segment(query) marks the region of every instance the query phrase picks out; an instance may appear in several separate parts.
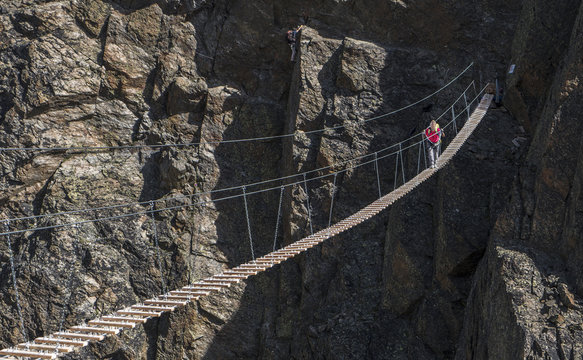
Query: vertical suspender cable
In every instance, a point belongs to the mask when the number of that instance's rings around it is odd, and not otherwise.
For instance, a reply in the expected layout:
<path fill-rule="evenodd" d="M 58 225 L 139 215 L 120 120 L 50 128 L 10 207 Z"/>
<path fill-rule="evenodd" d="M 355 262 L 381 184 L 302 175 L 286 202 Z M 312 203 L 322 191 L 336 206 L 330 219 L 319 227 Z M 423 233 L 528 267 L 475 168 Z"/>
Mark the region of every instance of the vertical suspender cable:
<path fill-rule="evenodd" d="M 279 222 L 281 213 L 282 205 L 282 201 L 285 187 L 282 185 L 280 190 L 279 203 L 277 216 L 275 230 L 273 247 L 273 251 L 277 250 L 276 249 L 277 238 L 278 234 Z"/>
<path fill-rule="evenodd" d="M 196 233 L 194 230 L 195 236 L 191 236 L 190 247 L 190 255 L 194 255 L 192 258 L 192 271 L 188 271 L 188 283 L 191 283 L 191 275 L 196 269 L 196 259 L 197 241 L 200 237 L 201 229 L 201 224 L 200 220 L 201 216 L 199 216 L 198 223 L 196 227 L 197 228 Z M 192 213 L 192 221 L 193 227 L 195 222 L 195 212 L 196 208 L 194 205 L 196 204 L 195 197 L 193 196 L 191 197 Z M 199 192 L 198 187 L 196 182 L 194 182 L 194 193 L 196 194 Z M 201 207 L 205 205 L 202 203 Z M 199 214 L 203 211 L 199 211 Z M 200 202 L 200 196 L 199 199 Z"/>
<path fill-rule="evenodd" d="M 422 140 L 419 144 L 419 150 L 418 159 L 417 174 L 419 174 L 420 170 L 420 165 L 422 149 L 423 137 Z"/>
<path fill-rule="evenodd" d="M 397 153 L 396 156 L 396 160 L 394 178 L 394 190 L 396 189 L 397 181 L 398 169 L 399 157 L 399 153 Z"/>
<path fill-rule="evenodd" d="M 332 216 L 333 211 L 334 199 L 336 191 L 336 187 L 337 173 L 334 174 L 333 182 L 331 200 L 329 213 L 328 230 L 328 236 L 330 235 L 330 231 Z"/>
<path fill-rule="evenodd" d="M 452 116 L 453 124 L 455 130 L 455 134 L 456 136 L 458 132 L 456 119 L 454 107 L 455 105 L 454 103 L 451 108 L 452 112 Z"/>
<path fill-rule="evenodd" d="M 24 324 L 24 320 L 23 318 L 18 287 L 16 280 L 16 272 L 14 262 L 14 257 L 12 249 L 11 238 L 9 234 L 7 236 L 6 234 L 7 240 L 10 260 L 12 279 L 15 295 L 17 308 L 17 312 L 20 320 L 21 330 L 22 335 L 25 342 L 28 343 L 28 338 Z M 5 230 L 6 232 L 10 232 L 9 221 L 10 220 L 6 220 L 4 224 Z"/>
<path fill-rule="evenodd" d="M 468 105 L 467 98 L 465 90 L 463 94 L 464 98 L 465 104 L 468 117 L 468 121 L 469 120 L 471 115 L 470 113 L 470 109 Z"/>
<path fill-rule="evenodd" d="M 378 154 L 379 153 L 375 152 L 375 167 L 377 180 L 378 194 L 380 199 L 382 197 L 382 193 L 381 189 L 379 173 L 378 160 Z M 336 175 L 335 173 L 334 182 L 336 179 Z"/>
<path fill-rule="evenodd" d="M 311 234 L 313 235 L 313 229 L 311 213 L 311 208 L 309 199 L 309 195 L 307 185 L 306 173 L 303 174 L 304 180 L 304 188 L 306 195 L 306 202 L 308 214 L 308 220 Z"/>
<path fill-rule="evenodd" d="M 442 143 L 441 139 L 442 135 L 442 131 L 438 133 L 438 144 L 437 146 L 438 156 L 440 156 L 442 152 Z"/>
<path fill-rule="evenodd" d="M 426 145 L 426 141 L 425 137 L 422 139 L 424 158 L 424 165 L 425 165 L 424 169 L 427 169 L 427 156 Z M 425 133 L 424 134 L 423 136 L 425 136 Z"/>
<path fill-rule="evenodd" d="M 403 154 L 402 147 L 401 143 L 399 143 L 399 153 L 401 161 L 402 176 L 403 182 L 403 186 L 406 182 L 404 167 Z"/>
<path fill-rule="evenodd" d="M 246 196 L 246 186 L 243 186 L 242 188 L 244 201 L 246 217 L 248 233 L 251 251 L 252 259 L 255 260 L 252 237 L 250 222 L 248 207 Z"/>
<path fill-rule="evenodd" d="M 154 202 L 150 201 L 151 216 L 152 222 L 152 226 L 153 230 L 157 256 L 159 270 L 161 277 L 162 290 L 165 298 L 167 297 L 166 282 L 165 284 L 164 274 L 162 269 L 162 265 L 160 249 L 159 244 L 157 228 L 154 216 Z"/>

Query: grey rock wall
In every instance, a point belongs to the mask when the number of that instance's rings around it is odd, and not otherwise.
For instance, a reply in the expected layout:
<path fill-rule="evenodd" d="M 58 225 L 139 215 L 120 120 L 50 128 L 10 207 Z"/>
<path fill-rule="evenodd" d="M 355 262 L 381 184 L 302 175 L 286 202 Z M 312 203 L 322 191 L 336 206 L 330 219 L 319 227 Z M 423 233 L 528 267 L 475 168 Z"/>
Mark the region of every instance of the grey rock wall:
<path fill-rule="evenodd" d="M 548 8 L 534 2 L 485 1 L 471 4 L 437 1 L 255 1 L 10 1 L 0 4 L 0 145 L 7 147 L 103 146 L 203 142 L 202 146 L 106 151 L 5 151 L 0 154 L 0 214 L 10 218 L 126 203 L 132 206 L 39 220 L 12 221 L 11 230 L 138 213 L 120 220 L 12 235 L 26 328 L 30 338 L 55 331 L 63 318 L 67 327 L 162 292 L 161 274 L 172 289 L 251 259 L 243 198 L 196 206 L 198 200 L 240 195 L 240 189 L 198 196 L 194 194 L 325 167 L 382 149 L 424 128 L 429 119 L 440 114 L 473 78 L 479 87 L 505 73 L 511 60 L 519 65 L 516 77 L 508 79 L 506 107 L 492 110 L 458 157 L 433 179 L 376 218 L 233 289 L 217 294 L 68 357 L 82 359 L 376 358 L 391 359 L 479 358 L 493 345 L 502 357 L 559 352 L 559 342 L 567 359 L 569 346 L 578 342 L 579 249 L 578 245 L 576 140 L 567 121 L 552 122 L 548 119 L 574 119 L 577 112 L 579 29 L 570 3 Z M 339 174 L 331 221 L 339 221 L 376 198 L 378 192 L 373 165 Z M 273 192 L 247 196 L 255 256 L 272 250 L 279 196 L 278 182 Z M 310 232 L 305 186 L 297 185 L 285 191 L 279 245 L 299 239 Z M 5 241 L 1 245 L 0 347 L 21 341 Z M 314 231 L 327 226 L 332 192 L 331 177 L 307 184 Z M 356 122 L 400 108 L 440 88 L 472 61 L 476 62 L 470 74 L 432 100 L 396 115 L 355 127 Z M 537 266 L 540 287 L 525 295 L 529 267 L 538 251 L 562 259 L 561 276 Z M 285 30 L 305 22 L 297 63 L 290 63 Z M 539 16 L 566 16 L 561 25 L 556 21 L 531 57 Z M 394 157 L 379 161 L 381 188 L 386 193 L 394 187 Z M 230 144 L 221 140 L 285 134 L 296 130 L 301 134 L 292 139 Z M 418 148 L 405 152 L 406 178 L 412 177 L 417 166 Z M 499 238 L 529 238 L 520 250 L 507 250 Z M 147 214 L 152 199 L 162 199 L 155 208 L 192 205 L 180 210 Z M 480 343 L 467 334 L 490 334 L 498 328 L 510 329 L 510 337 L 479 336 Z M 535 313 L 549 308 L 543 319 L 562 323 L 546 331 Z M 162 251 L 162 274 L 155 259 L 154 225 Z M 307 132 L 341 125 L 346 128 L 313 135 Z M 552 45 L 552 65 L 546 64 L 544 49 Z M 530 74 L 538 74 L 535 87 L 525 80 Z M 500 308 L 482 308 L 500 298 Z M 535 145 L 525 155 L 531 136 Z"/>
<path fill-rule="evenodd" d="M 497 219 L 485 258 L 476 274 L 469 300 L 457 358 L 489 359 L 493 357 L 503 359 L 578 359 L 582 357 L 581 340 L 581 249 L 577 211 L 580 195 L 580 137 L 581 89 L 578 78 L 581 71 L 582 2 L 572 2 L 559 31 L 551 37 L 547 31 L 533 38 L 533 29 L 553 24 L 560 6 L 539 14 L 540 4 L 534 1 L 526 5 L 523 20 L 532 24 L 531 28 L 522 27 L 517 31 L 514 50 L 523 68 L 508 78 L 509 95 L 505 103 L 534 135 L 528 154 L 512 187 L 510 200 L 503 214 Z M 492 329 L 506 330 L 506 338 Z M 532 11 L 540 15 L 533 18 Z M 528 116 L 522 109 L 529 110 Z"/>

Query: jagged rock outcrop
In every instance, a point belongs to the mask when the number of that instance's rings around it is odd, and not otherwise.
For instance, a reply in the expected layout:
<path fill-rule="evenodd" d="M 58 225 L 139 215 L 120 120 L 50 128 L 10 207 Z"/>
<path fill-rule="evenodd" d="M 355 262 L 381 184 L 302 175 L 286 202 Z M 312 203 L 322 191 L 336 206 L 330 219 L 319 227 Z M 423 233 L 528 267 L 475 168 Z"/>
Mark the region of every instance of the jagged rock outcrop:
<path fill-rule="evenodd" d="M 8 228 L 15 230 L 132 214 L 121 219 L 11 235 L 25 325 L 30 338 L 87 320 L 162 292 L 161 275 L 172 289 L 272 250 L 281 183 L 266 184 L 275 191 L 247 196 L 253 251 L 249 244 L 245 204 L 242 198 L 198 204 L 202 201 L 241 194 L 241 190 L 211 191 L 320 168 L 343 169 L 337 164 L 384 148 L 424 128 L 428 120 L 441 114 L 473 78 L 479 86 L 506 73 L 510 60 L 518 65 L 516 73 L 507 79 L 505 108 L 493 109 L 461 153 L 439 175 L 371 221 L 253 279 L 66 357 L 71 359 L 282 358 L 365 358 L 388 359 L 576 357 L 581 353 L 581 250 L 578 243 L 579 153 L 578 131 L 581 15 L 573 12 L 580 0 L 551 5 L 535 0 L 512 2 L 490 0 L 475 4 L 416 1 L 241 1 L 11 0 L 0 3 L 0 144 L 4 147 L 80 147 L 76 150 L 10 151 L 0 152 L 0 211 L 4 219 L 119 204 L 132 205 L 50 218 L 12 221 Z M 286 188 L 278 245 L 294 241 L 328 224 L 333 177 Z M 379 196 L 373 164 L 337 175 L 332 221 L 340 220 Z M 0 241 L 0 348 L 22 341 L 10 273 L 7 244 Z M 474 60 L 472 71 L 433 99 L 396 115 L 358 126 L 357 122 L 403 107 L 439 88 Z M 299 40 L 298 62 L 290 63 L 284 32 L 299 23 L 308 23 Z M 379 160 L 381 190 L 386 193 L 394 187 L 394 156 Z M 172 148 L 129 148 L 103 152 L 82 147 L 183 144 Z M 419 158 L 417 148 L 404 152 L 406 179 L 413 175 Z M 291 134 L 296 136 L 250 143 L 227 143 L 222 140 Z M 186 206 L 179 210 L 150 213 L 152 199 L 156 208 Z M 155 240 L 160 243 L 162 275 L 156 259 Z M 340 125 L 343 129 L 309 133 Z M 446 129 L 446 142 L 454 136 Z"/>
<path fill-rule="evenodd" d="M 497 359 L 578 359 L 583 356 L 582 341 L 580 295 L 582 290 L 581 263 L 580 221 L 577 210 L 580 206 L 581 181 L 580 140 L 581 87 L 579 79 L 582 68 L 583 6 L 579 0 L 569 4 L 560 32 L 533 37 L 530 30 L 524 27 L 518 30 L 515 43 L 518 71 L 508 77 L 507 83 L 509 95 L 505 103 L 534 135 L 527 157 L 512 188 L 510 202 L 496 223 L 485 259 L 477 273 L 466 311 L 466 317 L 457 358 Z M 525 8 L 524 19 L 537 28 L 552 24 L 563 11 L 560 6 L 545 12 L 538 12 L 540 3 L 532 0 Z M 552 62 L 546 62 L 550 50 L 542 52 L 542 48 L 551 49 Z M 496 333 L 493 329 L 505 329 L 507 337 Z M 531 14 L 532 8 L 539 16 L 534 19 Z"/>

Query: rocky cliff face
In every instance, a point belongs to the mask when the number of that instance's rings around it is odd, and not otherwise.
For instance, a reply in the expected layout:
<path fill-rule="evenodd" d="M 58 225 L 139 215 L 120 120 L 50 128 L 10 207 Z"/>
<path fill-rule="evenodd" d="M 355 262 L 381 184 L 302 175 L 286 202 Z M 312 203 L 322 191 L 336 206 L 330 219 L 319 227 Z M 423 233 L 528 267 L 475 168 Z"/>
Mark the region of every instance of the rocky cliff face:
<path fill-rule="evenodd" d="M 506 104 L 533 134 L 533 139 L 526 158 L 511 190 L 509 204 L 494 226 L 487 253 L 476 275 L 469 301 L 457 358 L 498 359 L 530 358 L 535 359 L 578 359 L 583 357 L 580 296 L 582 290 L 580 224 L 580 152 L 581 109 L 582 31 L 583 8 L 580 1 L 566 2 L 557 7 L 530 0 L 523 9 L 522 24 L 516 34 L 513 51 L 518 71 L 507 78 L 508 96 Z M 504 336 L 491 329 L 507 329 Z"/>
<path fill-rule="evenodd" d="M 73 150 L 1 151 L 2 218 L 13 218 L 121 204 L 128 206 L 47 218 L 12 220 L 7 229 L 18 230 L 131 214 L 135 216 L 11 235 L 24 321 L 30 339 L 87 320 L 162 292 L 162 276 L 170 290 L 271 251 L 273 247 L 280 183 L 271 183 L 275 190 L 247 197 L 253 244 L 250 248 L 244 202 L 242 197 L 200 205 L 198 201 L 242 194 L 239 190 L 197 194 L 334 165 L 384 148 L 424 128 L 428 120 L 442 113 L 473 78 L 479 86 L 497 77 L 502 79 L 511 60 L 518 71 L 507 79 L 505 108 L 493 109 L 461 153 L 433 179 L 380 215 L 355 229 L 246 282 L 77 353 L 68 358 L 154 359 L 317 358 L 433 359 L 438 358 L 580 358 L 581 322 L 577 294 L 582 293 L 578 216 L 578 113 L 581 27 L 580 0 L 553 5 L 533 0 L 511 3 L 495 0 L 471 4 L 437 1 L 269 1 L 133 1 L 120 0 L 8 1 L 0 4 L 0 143 L 4 147 L 79 147 Z M 333 177 L 317 181 L 286 188 L 278 244 L 289 243 L 328 225 Z M 344 218 L 379 196 L 373 165 L 341 173 L 336 179 L 332 222 Z M 1 242 L 0 347 L 22 341 L 6 241 Z M 427 102 L 390 117 L 355 127 L 356 121 L 382 114 L 410 103 L 438 89 L 473 61 L 475 67 L 456 84 Z M 291 63 L 283 34 L 298 23 L 308 24 L 301 36 L 297 62 Z M 394 187 L 394 157 L 379 160 L 381 190 L 386 193 Z M 83 147 L 179 143 L 205 143 L 197 146 L 87 150 Z M 224 140 L 288 134 L 295 130 L 304 135 L 253 142 L 229 143 Z M 418 148 L 404 152 L 406 178 L 417 168 Z M 193 205 L 149 214 L 152 199 L 156 209 Z M 322 133 L 308 132 L 341 125 L 346 128 Z M 160 243 L 162 262 L 158 267 L 155 241 Z"/>

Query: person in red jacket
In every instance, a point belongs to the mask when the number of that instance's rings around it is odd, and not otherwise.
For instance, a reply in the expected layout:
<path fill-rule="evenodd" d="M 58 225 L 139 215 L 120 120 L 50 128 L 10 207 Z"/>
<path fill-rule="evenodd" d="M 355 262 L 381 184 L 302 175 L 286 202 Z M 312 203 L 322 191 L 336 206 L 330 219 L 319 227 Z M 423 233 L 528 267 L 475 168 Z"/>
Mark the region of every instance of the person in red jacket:
<path fill-rule="evenodd" d="M 425 131 L 425 135 L 427 139 L 428 145 L 428 156 L 431 168 L 436 168 L 436 163 L 438 159 L 440 153 L 441 139 L 444 135 L 443 131 L 440 128 L 438 123 L 434 120 L 432 120 L 429 127 Z"/>

